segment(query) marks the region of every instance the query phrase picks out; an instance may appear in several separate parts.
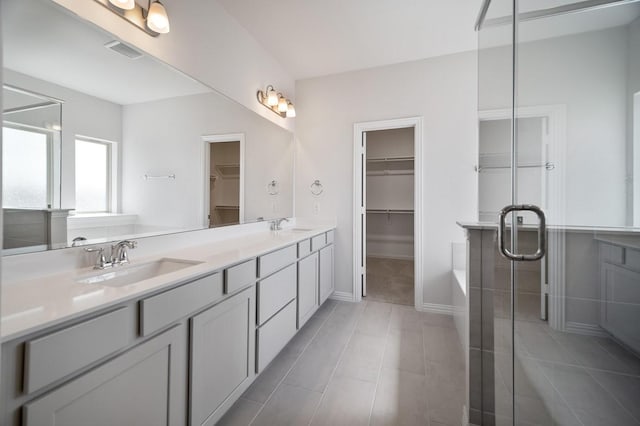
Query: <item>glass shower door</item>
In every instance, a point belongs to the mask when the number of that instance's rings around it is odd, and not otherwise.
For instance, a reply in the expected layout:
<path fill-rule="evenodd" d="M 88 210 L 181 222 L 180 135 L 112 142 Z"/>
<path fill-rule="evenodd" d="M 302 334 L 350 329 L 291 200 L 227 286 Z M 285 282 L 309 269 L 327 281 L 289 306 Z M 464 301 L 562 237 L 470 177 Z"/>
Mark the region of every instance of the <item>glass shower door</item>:
<path fill-rule="evenodd" d="M 514 167 L 517 186 L 516 203 L 537 203 L 544 208 L 548 221 L 547 255 L 541 264 L 514 262 L 514 316 L 513 403 L 515 424 L 640 425 L 640 230 L 634 227 L 634 178 L 633 155 L 640 156 L 640 150 L 634 150 L 634 136 L 638 134 L 640 122 L 634 122 L 634 96 L 640 88 L 640 2 L 582 2 L 518 0 L 515 39 L 515 150 L 524 163 L 539 167 Z M 533 129 L 524 125 L 524 120 L 540 119 L 544 138 L 532 136 Z M 530 231 L 520 231 L 518 241 L 531 241 Z M 540 287 L 546 294 L 546 306 L 541 308 Z M 546 318 L 541 321 L 540 310 L 546 310 Z"/>
<path fill-rule="evenodd" d="M 591 425 L 640 425 L 640 2 L 630 1 L 492 0 L 479 35 L 480 160 L 479 169 L 480 219 L 496 221 L 496 210 L 509 205 L 530 204 L 538 206 L 546 213 L 546 255 L 539 261 L 510 260 L 501 255 L 495 232 L 483 237 L 482 301 L 481 414 L 476 423 L 488 424 Z M 503 231 L 506 250 L 519 254 L 537 251 L 539 218 L 530 212 L 517 211 L 507 214 Z"/>

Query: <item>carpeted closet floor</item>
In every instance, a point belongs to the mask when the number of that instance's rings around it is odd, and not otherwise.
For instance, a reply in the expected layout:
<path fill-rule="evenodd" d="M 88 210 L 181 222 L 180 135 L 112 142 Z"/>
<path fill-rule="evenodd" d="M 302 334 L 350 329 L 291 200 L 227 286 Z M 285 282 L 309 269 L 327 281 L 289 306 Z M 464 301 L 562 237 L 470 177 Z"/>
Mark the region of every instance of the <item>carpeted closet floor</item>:
<path fill-rule="evenodd" d="M 414 260 L 405 260 L 382 258 L 367 256 L 367 293 L 366 300 L 378 301 L 414 306 Z"/>

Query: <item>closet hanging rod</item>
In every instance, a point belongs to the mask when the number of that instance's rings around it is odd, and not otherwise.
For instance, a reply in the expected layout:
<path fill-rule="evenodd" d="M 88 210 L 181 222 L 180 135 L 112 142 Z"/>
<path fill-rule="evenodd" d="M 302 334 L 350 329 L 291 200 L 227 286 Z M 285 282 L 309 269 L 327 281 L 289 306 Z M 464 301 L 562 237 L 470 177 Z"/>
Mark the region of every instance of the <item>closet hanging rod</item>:
<path fill-rule="evenodd" d="M 413 214 L 415 210 L 409 209 L 367 209 L 366 211 L 367 213 L 376 214 Z"/>
<path fill-rule="evenodd" d="M 146 180 L 159 179 L 176 179 L 176 175 L 175 174 L 165 175 L 150 175 L 146 174 L 142 177 Z"/>
<path fill-rule="evenodd" d="M 367 158 L 367 162 L 393 162 L 410 161 L 414 161 L 414 157 L 370 157 L 372 158 Z"/>
<path fill-rule="evenodd" d="M 551 162 L 547 162 L 542 164 L 532 164 L 518 165 L 517 168 L 544 168 L 547 170 L 555 170 L 555 164 Z M 489 169 L 510 169 L 512 166 L 475 166 L 475 171 L 478 172 Z"/>
<path fill-rule="evenodd" d="M 411 170 L 381 170 L 379 171 L 369 171 L 367 172 L 367 176 L 375 176 L 394 175 L 413 175 L 415 171 Z"/>

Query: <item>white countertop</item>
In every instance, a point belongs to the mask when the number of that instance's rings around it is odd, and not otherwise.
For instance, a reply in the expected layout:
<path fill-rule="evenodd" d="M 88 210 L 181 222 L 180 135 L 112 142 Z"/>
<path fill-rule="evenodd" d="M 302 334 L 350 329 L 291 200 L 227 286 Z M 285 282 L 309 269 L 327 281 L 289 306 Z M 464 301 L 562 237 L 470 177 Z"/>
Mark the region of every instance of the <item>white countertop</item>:
<path fill-rule="evenodd" d="M 162 258 L 170 258 L 201 262 L 202 263 L 173 272 L 121 287 L 115 287 L 78 283 L 77 278 L 96 272 L 89 267 L 34 279 L 3 284 L 0 326 L 0 337 L 2 342 L 18 338 L 50 326 L 117 304 L 140 297 L 207 274 L 240 262 L 295 243 L 335 228 L 331 226 L 318 226 L 306 231 L 293 231 L 285 229 L 281 231 L 263 231 L 201 245 L 166 252 L 159 256 L 137 258 L 132 254 L 132 265 L 151 261 Z"/>

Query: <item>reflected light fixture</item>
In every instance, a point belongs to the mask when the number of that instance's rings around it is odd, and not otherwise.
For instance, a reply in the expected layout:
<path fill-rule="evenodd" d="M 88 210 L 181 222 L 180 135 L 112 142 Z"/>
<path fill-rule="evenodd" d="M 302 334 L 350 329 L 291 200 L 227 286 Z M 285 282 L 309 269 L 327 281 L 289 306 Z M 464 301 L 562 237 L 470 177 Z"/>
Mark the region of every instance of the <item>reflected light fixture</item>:
<path fill-rule="evenodd" d="M 134 0 L 94 0 L 145 32 L 150 35 L 155 37 L 161 34 L 167 34 L 170 30 L 170 25 L 167 11 L 164 5 L 158 0 L 148 0 L 148 5 L 146 9 Z"/>
<path fill-rule="evenodd" d="M 257 91 L 257 96 L 258 102 L 273 112 L 284 118 L 294 118 L 296 115 L 294 106 L 291 101 L 283 96 L 282 93 L 277 92 L 272 85 L 268 85 L 264 91 L 260 90 Z"/>
<path fill-rule="evenodd" d="M 135 0 L 109 0 L 110 3 L 116 7 L 117 7 L 124 10 L 131 10 L 135 8 Z"/>

